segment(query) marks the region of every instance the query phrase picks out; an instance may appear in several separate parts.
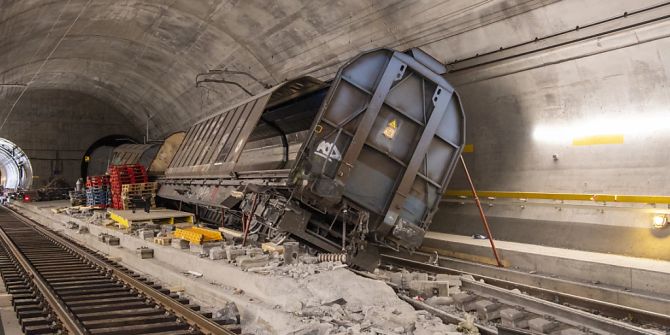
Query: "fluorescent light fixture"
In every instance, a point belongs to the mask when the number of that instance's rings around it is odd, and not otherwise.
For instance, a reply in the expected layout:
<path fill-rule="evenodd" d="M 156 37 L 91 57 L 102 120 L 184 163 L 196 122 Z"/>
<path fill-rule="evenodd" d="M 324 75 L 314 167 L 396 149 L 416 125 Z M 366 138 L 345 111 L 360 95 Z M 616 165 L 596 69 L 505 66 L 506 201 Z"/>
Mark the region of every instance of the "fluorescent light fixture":
<path fill-rule="evenodd" d="M 568 122 L 555 122 L 544 124 L 539 124 L 534 127 L 532 135 L 533 139 L 539 142 L 558 144 L 570 144 L 576 139 L 597 136 L 619 135 L 629 137 L 643 137 L 652 135 L 661 131 L 665 132 L 670 129 L 670 115 L 666 113 L 660 113 L 656 114 L 644 114 L 632 115 L 625 117 L 617 117 L 617 116 L 575 120 Z"/>
<path fill-rule="evenodd" d="M 667 225 L 667 216 L 665 215 L 654 215 L 652 221 L 652 228 L 658 229 L 663 228 Z"/>

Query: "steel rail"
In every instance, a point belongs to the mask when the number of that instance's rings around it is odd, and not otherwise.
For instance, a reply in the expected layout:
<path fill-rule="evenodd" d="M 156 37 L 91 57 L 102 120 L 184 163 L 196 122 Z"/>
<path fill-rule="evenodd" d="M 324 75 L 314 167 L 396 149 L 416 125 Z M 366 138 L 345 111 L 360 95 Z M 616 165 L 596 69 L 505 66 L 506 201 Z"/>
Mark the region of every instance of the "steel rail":
<path fill-rule="evenodd" d="M 634 309 L 629 307 L 566 294 L 527 285 L 514 283 L 499 279 L 482 276 L 400 257 L 385 254 L 381 255 L 385 263 L 433 273 L 469 274 L 473 276 L 476 280 L 461 279 L 462 284 L 461 289 L 470 290 L 484 296 L 490 296 L 506 304 L 523 306 L 527 311 L 541 315 L 546 314 L 555 316 L 556 320 L 568 324 L 578 322 L 578 324 L 616 334 L 652 334 L 647 330 L 627 323 L 597 315 L 574 308 L 565 306 L 536 297 L 512 292 L 513 287 L 533 295 L 538 292 L 546 294 L 550 293 L 555 296 L 560 296 L 562 300 L 568 300 L 589 305 L 594 309 L 602 307 L 607 311 L 620 308 L 621 313 L 638 314 L 644 315 L 648 318 L 653 318 L 657 325 L 662 326 L 669 324 L 670 317 L 647 311 Z M 481 283 L 477 279 L 483 279 L 486 283 Z"/>
<path fill-rule="evenodd" d="M 69 309 L 57 296 L 45 280 L 27 259 L 10 238 L 3 229 L 0 229 L 0 238 L 7 248 L 23 268 L 32 280 L 53 311 L 56 315 L 61 323 L 69 334 L 84 335 L 89 334 L 81 323 L 76 319 Z"/>
<path fill-rule="evenodd" d="M 465 319 L 453 314 L 444 311 L 440 309 L 434 307 L 426 303 L 413 299 L 413 298 L 403 294 L 398 294 L 398 297 L 411 305 L 415 308 L 425 310 L 436 316 L 445 322 L 448 323 L 458 324 L 465 321 Z M 489 326 L 485 326 L 479 323 L 475 322 L 474 324 L 477 328 L 481 334 L 488 335 L 495 335 L 499 334 L 498 330 Z"/>
<path fill-rule="evenodd" d="M 93 264 L 105 269 L 119 279 L 137 290 L 141 293 L 153 299 L 164 308 L 173 313 L 204 334 L 211 335 L 235 335 L 235 333 L 229 330 L 224 328 L 220 325 L 159 291 L 117 268 L 108 264 L 72 242 L 60 236 L 54 232 L 27 218 L 22 216 L 13 209 L 8 208 L 9 212 L 15 217 L 37 231 L 56 242 L 72 250 Z"/>
<path fill-rule="evenodd" d="M 555 301 L 588 310 L 597 310 L 608 317 L 621 318 L 631 318 L 640 323 L 654 324 L 661 326 L 670 324 L 670 316 L 660 312 L 623 305 L 610 301 L 601 300 L 580 295 L 577 291 L 583 290 L 595 292 L 590 295 L 596 297 L 610 294 L 617 294 L 622 295 L 619 299 L 626 301 L 634 301 L 639 304 L 646 302 L 657 307 L 668 304 L 668 300 L 649 296 L 645 296 L 631 292 L 622 292 L 602 287 L 596 287 L 582 283 L 530 274 L 506 269 L 502 269 L 485 266 L 460 260 L 449 259 L 445 257 L 440 257 L 439 262 L 454 262 L 467 265 L 468 270 L 461 270 L 441 265 L 426 264 L 430 256 L 414 252 L 412 260 L 406 256 L 395 256 L 383 253 L 381 258 L 392 263 L 403 262 L 409 267 L 430 272 L 454 274 L 459 275 L 471 275 L 477 280 L 481 279 L 490 284 L 510 290 L 515 288 L 548 301 Z M 488 275 L 475 273 L 476 267 L 485 270 L 495 270 L 496 272 L 487 271 Z M 539 286 L 552 286 L 562 290 L 544 288 Z M 491 277 L 497 273 L 507 279 Z M 520 282 L 523 278 L 526 282 Z"/>

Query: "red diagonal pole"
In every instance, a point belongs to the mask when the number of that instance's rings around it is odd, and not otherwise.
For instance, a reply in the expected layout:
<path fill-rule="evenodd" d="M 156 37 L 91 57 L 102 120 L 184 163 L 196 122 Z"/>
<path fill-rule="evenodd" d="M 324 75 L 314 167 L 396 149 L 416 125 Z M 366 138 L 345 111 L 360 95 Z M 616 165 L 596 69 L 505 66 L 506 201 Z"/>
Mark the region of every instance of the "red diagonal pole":
<path fill-rule="evenodd" d="M 498 267 L 504 267 L 500 259 L 496 249 L 487 219 L 482 207 L 473 182 L 470 175 L 463 157 L 461 154 L 460 160 L 464 169 L 465 174 L 472 191 L 475 202 L 479 210 L 479 213 L 486 232 L 491 245 L 492 250 L 496 260 Z"/>

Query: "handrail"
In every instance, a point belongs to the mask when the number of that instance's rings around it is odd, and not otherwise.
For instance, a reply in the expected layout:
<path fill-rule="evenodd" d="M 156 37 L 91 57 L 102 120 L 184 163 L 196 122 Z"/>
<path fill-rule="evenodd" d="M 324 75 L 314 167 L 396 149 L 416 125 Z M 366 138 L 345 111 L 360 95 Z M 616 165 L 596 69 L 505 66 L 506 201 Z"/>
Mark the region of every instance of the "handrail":
<path fill-rule="evenodd" d="M 629 195 L 607 194 L 564 193 L 527 192 L 513 191 L 478 191 L 477 192 L 480 197 L 493 198 L 537 199 L 571 201 L 611 202 L 624 203 L 668 204 L 670 204 L 670 196 L 654 195 Z M 472 190 L 449 190 L 444 193 L 443 198 L 472 197 Z"/>

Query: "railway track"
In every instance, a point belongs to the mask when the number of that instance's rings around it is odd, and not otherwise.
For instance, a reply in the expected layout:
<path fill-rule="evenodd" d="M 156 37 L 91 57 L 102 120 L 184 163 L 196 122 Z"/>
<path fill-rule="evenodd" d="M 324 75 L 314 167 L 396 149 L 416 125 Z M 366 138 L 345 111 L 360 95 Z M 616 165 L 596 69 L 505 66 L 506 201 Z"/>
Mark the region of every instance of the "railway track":
<path fill-rule="evenodd" d="M 560 293 L 526 285 L 517 285 L 507 281 L 486 277 L 477 276 L 472 279 L 461 278 L 461 293 L 453 295 L 447 307 L 430 305 L 403 294 L 399 296 L 417 308 L 427 310 L 447 322 L 458 323 L 464 320 L 464 313 L 476 314 L 478 320 L 475 324 L 482 334 L 549 334 L 568 335 L 591 334 L 667 334 L 670 329 L 670 316 L 586 298 Z M 425 272 L 432 274 L 467 274 L 455 270 L 402 257 L 383 254 L 383 263 L 394 267 Z"/>
<path fill-rule="evenodd" d="M 129 270 L 120 265 L 45 228 L 23 218 L 5 208 L 0 208 L 0 272 L 23 330 L 27 334 L 58 334 L 137 335 L 142 334 L 165 335 L 209 334 L 226 335 L 239 333 L 238 325 L 223 325 L 211 318 L 211 313 L 200 312 L 200 307 Z"/>

